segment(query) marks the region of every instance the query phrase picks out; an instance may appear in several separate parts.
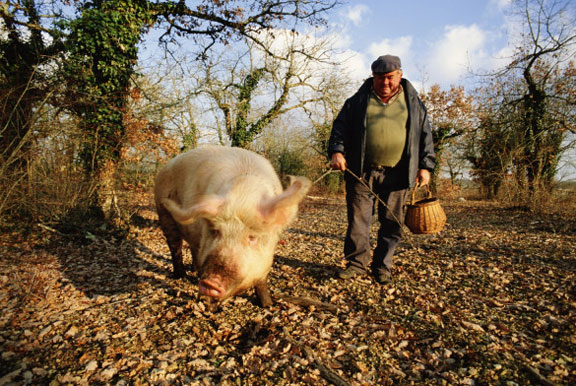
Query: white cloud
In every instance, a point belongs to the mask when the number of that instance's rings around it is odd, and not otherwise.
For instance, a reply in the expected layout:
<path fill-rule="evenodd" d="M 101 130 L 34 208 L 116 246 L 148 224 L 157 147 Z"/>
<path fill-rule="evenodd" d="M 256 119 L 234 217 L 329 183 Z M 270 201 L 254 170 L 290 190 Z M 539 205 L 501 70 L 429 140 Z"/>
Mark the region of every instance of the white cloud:
<path fill-rule="evenodd" d="M 497 9 L 502 10 L 507 9 L 511 4 L 513 0 L 490 0 L 490 6 L 495 6 Z"/>
<path fill-rule="evenodd" d="M 371 71 L 369 66 L 379 56 L 388 54 L 400 57 L 402 64 L 403 73 L 409 76 L 415 72 L 413 56 L 413 36 L 402 36 L 394 39 L 385 39 L 371 44 L 368 50 L 370 57 L 367 70 L 366 70 L 369 75 Z"/>
<path fill-rule="evenodd" d="M 360 52 L 350 47 L 351 39 L 342 31 L 331 34 L 332 41 L 335 42 L 338 52 L 334 57 L 336 61 L 342 63 L 345 72 L 354 80 L 359 82 L 371 75 L 370 65 L 377 57 L 387 54 L 398 55 L 401 59 L 403 64 L 403 68 L 405 75 L 410 69 L 414 70 L 413 61 L 413 56 L 411 52 L 413 40 L 411 36 L 405 36 L 393 39 L 386 39 L 370 44 L 366 52 Z"/>
<path fill-rule="evenodd" d="M 355 26 L 359 26 L 361 23 L 365 14 L 369 13 L 369 9 L 370 8 L 365 5 L 358 5 L 348 8 L 346 15 L 345 15 L 347 19 L 351 20 L 352 22 Z"/>
<path fill-rule="evenodd" d="M 337 71 L 346 79 L 351 79 L 359 82 L 368 76 L 367 68 L 364 55 L 350 48 L 350 37 L 343 31 L 320 31 L 313 29 L 296 34 L 288 30 L 276 29 L 272 31 L 259 32 L 258 37 L 263 41 L 267 41 L 269 50 L 280 56 L 286 56 L 288 51 L 294 48 L 298 51 L 311 53 L 323 61 L 321 62 L 309 61 L 307 55 L 295 55 L 291 70 L 308 77 L 307 82 L 317 85 L 325 79 L 327 73 Z M 253 52 L 255 62 L 262 62 L 272 59 L 256 46 Z M 280 71 L 287 71 L 287 63 L 276 63 Z M 334 67 L 333 63 L 340 64 Z"/>
<path fill-rule="evenodd" d="M 336 55 L 336 60 L 341 63 L 345 73 L 354 81 L 359 82 L 368 77 L 370 74 L 369 70 L 368 70 L 370 63 L 364 55 L 356 51 L 352 50 L 347 50 L 343 52 Z"/>
<path fill-rule="evenodd" d="M 487 38 L 487 33 L 474 24 L 470 26 L 446 26 L 442 39 L 432 44 L 432 49 L 427 67 L 433 82 L 443 83 L 448 82 L 456 82 L 471 69 L 479 67 L 479 65 L 487 60 L 485 50 L 485 46 Z"/>
<path fill-rule="evenodd" d="M 411 36 L 404 36 L 394 39 L 385 39 L 381 41 L 376 43 L 372 43 L 369 48 L 369 52 L 375 59 L 382 55 L 389 54 L 398 56 L 402 59 L 406 58 L 410 55 L 410 51 L 412 47 L 412 43 L 413 39 Z"/>

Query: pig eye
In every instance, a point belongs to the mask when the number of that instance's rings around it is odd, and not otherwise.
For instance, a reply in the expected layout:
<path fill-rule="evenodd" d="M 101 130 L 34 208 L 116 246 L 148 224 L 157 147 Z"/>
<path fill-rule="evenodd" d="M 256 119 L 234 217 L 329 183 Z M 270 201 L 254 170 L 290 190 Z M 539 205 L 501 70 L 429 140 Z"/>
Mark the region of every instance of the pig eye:
<path fill-rule="evenodd" d="M 256 244 L 257 240 L 257 237 L 254 235 L 248 235 L 247 237 L 248 243 L 252 245 Z"/>
<path fill-rule="evenodd" d="M 221 231 L 213 226 L 211 226 L 208 228 L 211 236 L 215 238 L 219 238 L 221 235 Z"/>

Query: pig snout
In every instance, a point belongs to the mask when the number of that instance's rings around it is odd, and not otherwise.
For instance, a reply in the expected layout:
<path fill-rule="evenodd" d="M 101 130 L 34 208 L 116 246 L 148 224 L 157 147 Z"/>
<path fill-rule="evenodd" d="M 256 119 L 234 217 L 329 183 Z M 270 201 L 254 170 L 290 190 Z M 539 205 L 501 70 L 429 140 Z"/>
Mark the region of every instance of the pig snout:
<path fill-rule="evenodd" d="M 227 266 L 214 261 L 216 259 L 208 259 L 207 263 L 199 271 L 199 292 L 201 296 L 207 296 L 217 300 L 223 300 L 233 295 L 238 292 L 240 283 L 241 281 L 236 271 L 232 269 L 233 267 Z"/>
<path fill-rule="evenodd" d="M 226 292 L 226 287 L 223 281 L 219 276 L 213 276 L 200 280 L 199 285 L 199 289 L 200 295 L 208 296 L 215 298 L 221 298 L 225 296 Z"/>

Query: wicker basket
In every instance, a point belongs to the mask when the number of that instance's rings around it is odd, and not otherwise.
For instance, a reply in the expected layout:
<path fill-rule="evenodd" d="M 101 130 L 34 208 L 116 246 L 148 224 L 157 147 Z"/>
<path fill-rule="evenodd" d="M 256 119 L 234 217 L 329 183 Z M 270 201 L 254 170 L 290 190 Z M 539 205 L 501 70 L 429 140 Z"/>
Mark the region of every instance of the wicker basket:
<path fill-rule="evenodd" d="M 429 186 L 426 184 L 427 194 L 427 198 L 415 202 L 415 198 L 416 186 L 412 191 L 412 197 L 410 202 L 406 207 L 406 212 L 405 223 L 412 233 L 417 234 L 429 234 L 441 232 L 446 222 L 446 216 L 444 211 L 440 204 L 438 198 L 433 198 Z"/>

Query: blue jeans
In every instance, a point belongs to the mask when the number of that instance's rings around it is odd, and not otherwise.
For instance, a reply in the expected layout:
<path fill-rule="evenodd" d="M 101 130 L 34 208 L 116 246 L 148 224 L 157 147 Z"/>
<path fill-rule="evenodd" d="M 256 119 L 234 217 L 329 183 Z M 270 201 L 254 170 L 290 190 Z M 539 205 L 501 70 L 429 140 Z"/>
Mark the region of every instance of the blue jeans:
<path fill-rule="evenodd" d="M 390 269 L 393 264 L 393 255 L 402 235 L 402 225 L 404 221 L 405 211 L 404 206 L 409 188 L 398 188 L 398 174 L 403 170 L 399 168 L 386 168 L 382 170 L 369 169 L 362 174 L 361 178 L 371 190 L 375 192 L 386 205 L 379 202 L 368 188 L 349 173 L 346 173 L 346 196 L 348 220 L 348 227 L 344 247 L 344 254 L 348 266 L 361 271 L 367 271 L 369 267 L 374 274 Z M 376 248 L 374 250 L 372 262 L 370 256 L 370 228 L 376 202 L 378 218 L 380 225 L 377 236 Z"/>

